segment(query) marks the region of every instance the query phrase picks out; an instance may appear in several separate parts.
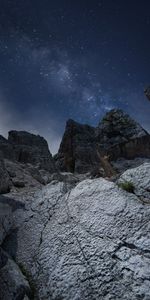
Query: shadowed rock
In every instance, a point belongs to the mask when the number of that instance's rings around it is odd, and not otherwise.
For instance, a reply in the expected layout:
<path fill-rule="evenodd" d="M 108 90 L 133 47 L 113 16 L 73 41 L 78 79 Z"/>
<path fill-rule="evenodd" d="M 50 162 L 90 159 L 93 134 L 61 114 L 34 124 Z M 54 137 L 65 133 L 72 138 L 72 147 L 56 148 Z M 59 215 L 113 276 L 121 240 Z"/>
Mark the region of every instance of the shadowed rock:
<path fill-rule="evenodd" d="M 16 160 L 23 163 L 30 163 L 34 165 L 38 165 L 40 169 L 41 168 L 54 172 L 55 168 L 53 160 L 50 151 L 49 152 L 47 141 L 42 137 L 38 135 L 36 135 L 23 131 L 10 131 L 9 133 L 8 140 L 13 147 L 15 155 Z"/>
<path fill-rule="evenodd" d="M 2 156 L 0 151 L 0 193 L 5 193 L 9 192 L 11 183 L 10 182 L 9 174 L 8 173 L 5 167 L 4 161 Z"/>
<path fill-rule="evenodd" d="M 96 147 L 95 138 L 95 128 L 92 127 L 87 125 L 83 125 L 76 122 L 72 120 L 68 120 L 66 126 L 65 132 L 62 140 L 58 154 L 55 157 L 57 167 L 62 171 L 85 173 L 91 169 L 91 165 L 96 167 L 97 161 Z"/>
<path fill-rule="evenodd" d="M 150 135 L 135 121 L 127 114 L 121 110 L 115 109 L 107 113 L 100 123 L 96 131 L 96 138 L 99 144 L 99 147 L 106 153 L 110 155 L 110 160 L 115 160 L 121 157 L 132 159 L 138 156 L 145 157 L 150 157 Z"/>
<path fill-rule="evenodd" d="M 148 87 L 144 90 L 144 92 L 148 100 L 150 100 L 150 86 Z"/>
<path fill-rule="evenodd" d="M 117 109 L 113 109 L 105 115 L 105 116 L 99 124 L 97 128 L 92 127 L 87 125 L 82 125 L 72 120 L 67 121 L 65 132 L 58 152 L 58 153 L 55 157 L 56 164 L 60 170 L 73 172 L 84 173 L 92 170 L 96 168 L 98 169 L 102 167 L 102 162 L 104 158 L 108 156 L 110 161 L 115 160 L 121 157 L 132 159 L 136 157 L 150 157 L 150 135 L 136 122 L 128 115 L 121 110 Z"/>

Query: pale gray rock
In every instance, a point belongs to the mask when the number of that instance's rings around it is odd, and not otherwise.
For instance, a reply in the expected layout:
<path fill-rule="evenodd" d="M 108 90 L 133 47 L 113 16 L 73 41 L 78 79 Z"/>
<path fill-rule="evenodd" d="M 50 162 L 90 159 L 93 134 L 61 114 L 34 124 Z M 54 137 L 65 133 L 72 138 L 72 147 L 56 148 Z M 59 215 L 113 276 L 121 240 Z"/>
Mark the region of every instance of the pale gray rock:
<path fill-rule="evenodd" d="M 119 181 L 120 182 L 131 182 L 134 186 L 134 193 L 138 196 L 139 200 L 150 204 L 150 163 L 145 163 L 140 166 L 136 168 L 130 169 L 123 173 L 120 178 Z"/>
<path fill-rule="evenodd" d="M 150 164 L 147 163 L 122 175 L 122 179 L 126 178 L 127 180 L 131 177 L 137 189 L 137 193 L 133 194 L 127 192 L 119 188 L 117 184 L 101 178 L 92 180 L 90 179 L 83 180 L 70 190 L 66 187 L 66 183 L 55 180 L 30 196 L 30 200 L 26 204 L 24 209 L 19 209 L 14 212 L 14 221 L 18 229 L 15 238 L 17 241 L 17 248 L 14 256 L 17 263 L 22 265 L 24 269 L 31 277 L 36 289 L 36 296 L 41 300 L 54 300 L 58 299 L 69 300 L 89 300 L 96 299 L 113 300 L 117 299 L 124 300 L 150 299 L 150 238 L 149 234 L 150 230 L 150 207 L 148 203 L 143 203 L 139 198 L 139 192 L 143 195 L 149 190 Z M 5 244 L 5 251 L 11 254 L 11 246 L 8 238 Z M 10 235 L 11 243 L 13 242 L 13 236 Z"/>

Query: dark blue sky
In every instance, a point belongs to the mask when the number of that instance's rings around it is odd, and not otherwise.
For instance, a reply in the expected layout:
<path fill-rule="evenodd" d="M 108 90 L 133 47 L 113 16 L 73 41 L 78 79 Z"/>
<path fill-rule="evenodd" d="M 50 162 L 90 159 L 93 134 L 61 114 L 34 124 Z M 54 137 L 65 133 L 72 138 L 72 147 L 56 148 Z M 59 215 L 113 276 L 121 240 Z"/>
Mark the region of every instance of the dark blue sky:
<path fill-rule="evenodd" d="M 50 1 L 46 0 L 0 0 L 0 124 L 1 134 L 5 134 L 9 129 L 28 130 L 42 135 L 47 138 L 52 152 L 56 152 L 63 132 L 66 120 L 72 118 L 80 122 L 96 125 L 105 112 L 112 108 L 117 107 L 124 109 L 147 129 L 150 130 L 150 105 L 143 92 L 145 87 L 150 84 L 150 0 L 137 1 L 103 0 L 104 1 L 92 0 L 69 1 L 61 0 Z"/>

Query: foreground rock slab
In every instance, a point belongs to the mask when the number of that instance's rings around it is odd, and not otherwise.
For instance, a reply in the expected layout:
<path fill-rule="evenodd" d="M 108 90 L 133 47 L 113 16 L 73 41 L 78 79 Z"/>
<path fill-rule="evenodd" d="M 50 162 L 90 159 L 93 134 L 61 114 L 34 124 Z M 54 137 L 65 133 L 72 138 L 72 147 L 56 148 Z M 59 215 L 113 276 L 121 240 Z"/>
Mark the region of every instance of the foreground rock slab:
<path fill-rule="evenodd" d="M 35 193 L 27 197 L 24 203 L 25 205 L 14 211 L 13 220 L 17 230 L 10 233 L 3 243 L 3 250 L 13 257 L 17 264 L 22 267 L 29 276 L 29 285 L 34 286 L 34 299 L 47 300 L 55 300 L 62 299 L 66 300 L 117 299 L 125 300 L 150 299 L 150 205 L 141 201 L 140 197 L 146 194 L 149 198 L 150 184 L 150 164 L 146 163 L 138 167 L 125 172 L 121 180 L 127 180 L 132 178 L 136 188 L 140 193 L 131 194 L 119 188 L 117 184 L 104 179 L 88 179 L 84 180 L 68 191 L 68 187 L 66 182 L 59 182 L 55 180 Z M 11 245 L 16 245 L 15 251 Z"/>

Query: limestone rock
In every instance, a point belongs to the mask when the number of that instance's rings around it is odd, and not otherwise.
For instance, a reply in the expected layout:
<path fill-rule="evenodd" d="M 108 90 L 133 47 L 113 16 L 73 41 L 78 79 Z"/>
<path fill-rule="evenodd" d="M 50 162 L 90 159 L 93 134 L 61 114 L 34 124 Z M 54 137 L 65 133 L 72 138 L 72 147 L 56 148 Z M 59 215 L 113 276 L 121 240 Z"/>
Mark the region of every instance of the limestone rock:
<path fill-rule="evenodd" d="M 34 165 L 38 165 L 39 168 L 42 168 L 47 170 L 53 173 L 55 169 L 54 163 L 52 157 L 48 148 L 48 144 L 44 138 L 38 135 L 36 135 L 23 131 L 10 131 L 9 133 L 8 140 L 13 146 L 15 154 L 16 160 L 23 163 L 30 163 Z"/>
<path fill-rule="evenodd" d="M 15 160 L 15 154 L 13 150 L 13 145 L 11 145 L 7 139 L 0 135 L 0 150 L 2 154 L 5 159 L 14 160 Z"/>
<path fill-rule="evenodd" d="M 39 169 L 43 169 L 46 170 L 51 173 L 56 172 L 56 170 L 54 162 L 51 154 L 49 150 L 48 145 L 46 141 L 42 136 L 36 135 L 23 131 L 10 131 L 9 133 L 8 140 L 1 136 L 0 137 L 0 151 L 2 152 L 4 159 L 6 159 L 10 161 L 15 161 L 26 164 L 29 163 L 39 168 Z"/>
<path fill-rule="evenodd" d="M 134 193 L 138 196 L 139 200 L 143 202 L 144 203 L 149 203 L 150 205 L 150 175 L 149 177 L 150 171 L 150 163 L 144 163 L 143 165 L 133 169 L 130 169 L 124 172 L 121 176 L 119 180 L 119 182 L 130 182 L 133 184 L 134 188 Z"/>
<path fill-rule="evenodd" d="M 0 300 L 21 299 L 23 299 L 25 295 L 31 295 L 31 292 L 30 287 L 28 282 L 17 265 L 5 252 L 1 250 L 1 254 L 0 255 L 1 259 L 3 259 L 3 263 L 0 268 Z"/>
<path fill-rule="evenodd" d="M 111 160 L 117 159 L 121 157 L 132 159 L 138 156 L 146 157 L 150 157 L 150 135 L 136 122 L 127 114 L 118 109 L 114 109 L 107 113 L 100 123 L 97 129 L 97 138 L 100 148 L 110 156 Z"/>
<path fill-rule="evenodd" d="M 0 197 L 0 245 L 1 245 L 5 238 L 9 233 L 13 225 L 12 209 L 11 208 L 7 203 L 6 201 L 5 203 L 5 199 L 1 194 Z"/>
<path fill-rule="evenodd" d="M 131 194 L 119 188 L 117 184 L 101 178 L 91 180 L 87 179 L 82 181 L 69 191 L 66 188 L 66 183 L 62 182 L 54 181 L 33 195 L 25 210 L 21 209 L 15 211 L 14 216 L 14 221 L 18 229 L 16 238 L 18 246 L 15 253 L 15 259 L 19 265 L 23 265 L 24 269 L 30 274 L 36 287 L 37 296 L 42 300 L 56 299 L 73 300 L 80 299 L 87 300 L 102 299 L 106 300 L 111 299 L 125 300 L 130 299 L 134 300 L 141 299 L 146 300 L 150 298 L 150 247 L 150 239 L 149 235 L 150 229 L 150 208 L 149 203 L 143 203 L 138 197 L 149 193 L 150 185 L 150 164 L 147 163 L 124 173 L 121 178 L 132 179 L 137 189 L 136 194 Z M 5 243 L 5 251 L 11 254 L 12 249 L 13 237 L 11 234 Z"/>
<path fill-rule="evenodd" d="M 21 299 L 26 295 L 31 295 L 32 293 L 28 282 L 22 273 L 20 269 L 10 256 L 2 249 L 5 247 L 5 242 L 7 242 L 7 238 L 12 235 L 16 232 L 16 225 L 14 221 L 14 217 L 13 215 L 15 211 L 19 209 L 24 210 L 24 204 L 11 198 L 0 195 L 0 200 L 0 300 Z M 13 255 L 17 246 L 17 239 L 11 244 L 12 250 Z"/>
<path fill-rule="evenodd" d="M 2 157 L 1 152 L 0 154 L 0 193 L 6 193 L 10 191 L 10 180 L 9 175 L 6 169 L 3 158 Z"/>
<path fill-rule="evenodd" d="M 32 188 L 33 187 L 37 187 L 44 183 L 44 181 L 41 176 L 38 169 L 34 166 L 30 164 L 24 164 L 13 161 L 5 160 L 5 166 L 11 180 L 11 189 L 13 189 L 13 186 L 17 188 L 24 188 L 28 187 Z"/>
<path fill-rule="evenodd" d="M 82 125 L 72 120 L 68 120 L 63 138 L 60 147 L 58 154 L 55 157 L 56 164 L 58 168 L 62 171 L 74 172 L 81 173 L 85 173 L 91 170 L 91 166 L 93 166 L 92 168 L 96 167 L 98 158 L 97 159 L 95 140 L 95 128 L 92 127 L 87 125 Z"/>
<path fill-rule="evenodd" d="M 103 168 L 105 174 L 105 168 L 103 162 L 107 158 L 107 167 L 110 163 L 110 170 L 111 168 L 111 161 L 122 157 L 128 159 L 133 159 L 137 157 L 146 157 L 150 158 L 150 135 L 136 122 L 120 109 L 113 109 L 105 115 L 105 116 L 96 129 L 87 125 L 82 125 L 72 120 L 67 121 L 65 132 L 58 152 L 58 153 L 55 157 L 56 164 L 59 169 L 65 171 L 81 173 L 92 172 L 97 169 L 96 173 L 98 174 L 103 173 L 101 168 Z"/>

